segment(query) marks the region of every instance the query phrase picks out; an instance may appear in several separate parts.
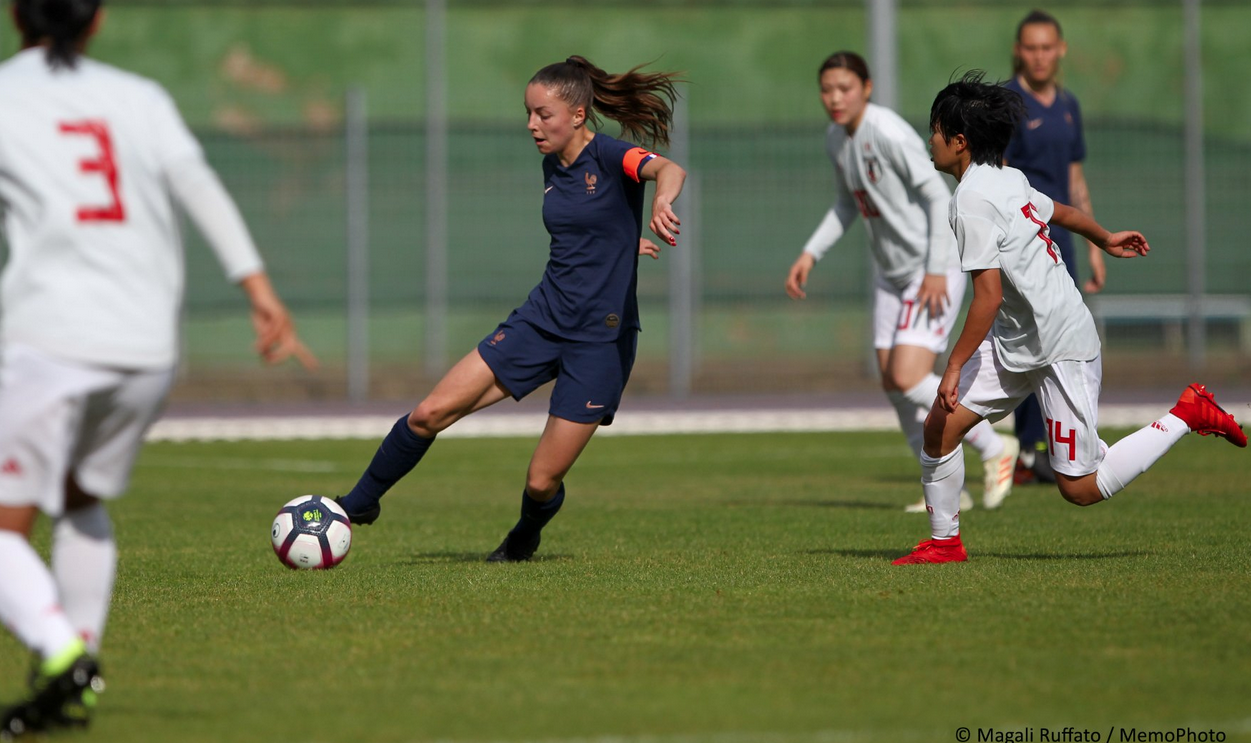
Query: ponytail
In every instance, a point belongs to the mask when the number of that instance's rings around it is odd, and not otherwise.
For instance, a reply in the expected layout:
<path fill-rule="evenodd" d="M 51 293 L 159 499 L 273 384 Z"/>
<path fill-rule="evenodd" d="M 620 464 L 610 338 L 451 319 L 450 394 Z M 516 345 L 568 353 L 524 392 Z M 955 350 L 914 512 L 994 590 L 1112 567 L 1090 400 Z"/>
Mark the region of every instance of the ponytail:
<path fill-rule="evenodd" d="M 100 8 L 101 0 L 14 0 L 16 19 L 22 34 L 24 46 L 47 45 L 47 62 L 53 68 L 75 68 L 79 54 L 79 47 Z"/>
<path fill-rule="evenodd" d="M 641 65 L 621 74 L 611 74 L 597 67 L 583 57 L 574 55 L 567 58 L 565 62 L 549 65 L 538 71 L 530 81 L 555 89 L 558 96 L 569 105 L 584 107 L 591 122 L 598 127 L 600 123 L 597 113 L 617 122 L 631 138 L 649 146 L 669 144 L 669 135 L 673 114 L 673 104 L 677 98 L 676 83 L 682 82 L 674 72 L 643 73 Z"/>

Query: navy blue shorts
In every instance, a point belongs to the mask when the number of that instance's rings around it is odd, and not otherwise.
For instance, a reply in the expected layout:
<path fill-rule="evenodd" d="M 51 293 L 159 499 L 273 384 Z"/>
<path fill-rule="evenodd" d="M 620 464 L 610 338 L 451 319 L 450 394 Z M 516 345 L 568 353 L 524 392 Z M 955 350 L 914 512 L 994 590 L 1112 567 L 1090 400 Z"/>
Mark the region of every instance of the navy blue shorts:
<path fill-rule="evenodd" d="M 516 400 L 520 400 L 548 381 L 556 380 L 548 409 L 551 415 L 574 422 L 611 425 L 633 365 L 637 346 L 637 331 L 625 330 L 615 342 L 571 341 L 554 335 L 532 324 L 514 313 L 478 344 L 479 353 L 500 382 Z"/>

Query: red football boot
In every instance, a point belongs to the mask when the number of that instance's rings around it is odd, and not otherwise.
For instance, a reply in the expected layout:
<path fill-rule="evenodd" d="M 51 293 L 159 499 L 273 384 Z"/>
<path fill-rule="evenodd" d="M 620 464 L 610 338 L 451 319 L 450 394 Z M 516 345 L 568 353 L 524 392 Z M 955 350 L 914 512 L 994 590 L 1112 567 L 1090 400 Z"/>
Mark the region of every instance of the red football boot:
<path fill-rule="evenodd" d="M 1239 447 L 1247 447 L 1247 437 L 1232 415 L 1223 410 L 1215 401 L 1214 396 L 1201 384 L 1196 383 L 1190 385 L 1181 395 L 1178 402 L 1170 412 L 1185 422 L 1192 432 L 1202 435 L 1214 435 L 1224 438 Z"/>
<path fill-rule="evenodd" d="M 967 561 L 968 556 L 959 535 L 946 539 L 931 539 L 920 542 L 912 552 L 893 561 L 893 565 L 956 562 Z"/>

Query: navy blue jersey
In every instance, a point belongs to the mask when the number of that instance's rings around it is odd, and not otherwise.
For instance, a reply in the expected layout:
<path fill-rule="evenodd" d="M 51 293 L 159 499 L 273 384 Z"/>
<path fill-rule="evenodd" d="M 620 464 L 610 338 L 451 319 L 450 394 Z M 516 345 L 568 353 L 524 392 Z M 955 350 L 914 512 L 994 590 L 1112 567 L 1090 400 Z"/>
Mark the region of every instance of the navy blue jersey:
<path fill-rule="evenodd" d="M 569 167 L 563 167 L 555 153 L 543 159 L 544 189 L 543 221 L 551 237 L 549 260 L 544 275 L 517 313 L 533 324 L 563 339 L 582 341 L 615 341 L 623 331 L 640 329 L 636 294 L 638 254 L 645 189 L 638 172 L 655 154 L 598 132 Z"/>
<path fill-rule="evenodd" d="M 1014 77 L 1006 86 L 1020 95 L 1025 103 L 1027 114 L 1017 127 L 1005 153 L 1005 158 L 1010 166 L 1024 172 L 1031 186 L 1054 200 L 1070 204 L 1070 164 L 1084 160 L 1086 153 L 1080 110 L 1077 99 L 1068 90 L 1057 88 L 1057 96 L 1050 107 L 1045 106 L 1021 87 L 1018 79 Z"/>
<path fill-rule="evenodd" d="M 1070 184 L 1070 168 L 1072 163 L 1084 161 L 1086 153 L 1081 114 L 1077 98 L 1070 92 L 1057 86 L 1057 94 L 1051 106 L 1045 106 L 1021 86 L 1019 78 L 1014 76 L 1005 86 L 1019 94 L 1025 103 L 1026 116 L 1017 126 L 1005 154 L 1008 164 L 1024 173 L 1031 186 L 1054 200 L 1071 205 Z M 1050 234 L 1060 248 L 1066 265 L 1075 281 L 1077 267 L 1071 237 L 1067 231 L 1057 226 L 1050 226 Z"/>

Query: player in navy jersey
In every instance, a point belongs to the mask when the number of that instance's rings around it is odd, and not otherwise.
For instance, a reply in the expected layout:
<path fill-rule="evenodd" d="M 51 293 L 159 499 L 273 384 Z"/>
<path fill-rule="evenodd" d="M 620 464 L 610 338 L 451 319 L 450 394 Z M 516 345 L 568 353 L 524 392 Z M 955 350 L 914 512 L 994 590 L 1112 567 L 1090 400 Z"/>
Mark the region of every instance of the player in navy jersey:
<path fill-rule="evenodd" d="M 354 524 L 370 524 L 380 515 L 380 497 L 420 461 L 437 434 L 464 416 L 512 396 L 519 400 L 546 382 L 555 380 L 546 427 L 530 462 L 522 495 L 521 518 L 487 561 L 512 562 L 529 560 L 539 545 L 541 528 L 559 511 L 566 495 L 563 479 L 598 427 L 612 422 L 634 361 L 639 320 L 636 293 L 638 255 L 656 253 L 640 236 L 646 181 L 655 181 L 650 228 L 668 245 L 676 245 L 679 222 L 672 208 L 686 178 L 683 168 L 648 150 L 592 130 L 600 114 L 619 123 L 626 134 L 649 143 L 667 144 L 677 78 L 671 73 L 646 73 L 637 67 L 623 74 L 609 74 L 578 55 L 537 71 L 524 92 L 528 128 L 543 159 L 543 221 L 551 237 L 549 260 L 541 280 L 524 303 L 453 367 L 414 410 L 397 421 L 352 492 L 338 499 Z"/>
<path fill-rule="evenodd" d="M 1059 23 L 1052 15 L 1036 10 L 1027 15 L 1018 26 L 1013 56 L 1013 76 L 1005 86 L 1020 95 L 1025 105 L 1025 115 L 1017 125 L 1005 154 L 1006 163 L 1023 172 L 1034 188 L 1053 199 L 1073 206 L 1087 214 L 1093 213 L 1082 164 L 1086 154 L 1080 107 L 1072 92 L 1057 83 L 1061 61 L 1068 49 Z M 1032 396 L 1016 410 L 1015 429 L 1021 444 L 1021 456 L 1016 469 L 1016 481 L 1023 483 L 1036 479 L 1048 482 L 1056 481 L 1046 456 L 1037 456 L 1046 447 L 1044 422 L 1037 398 Z M 1104 285 L 1106 272 L 1102 250 L 1085 240 L 1091 273 L 1083 288 L 1088 294 L 1100 291 Z M 1073 237 L 1066 229 L 1053 227 L 1052 237 L 1075 284 L 1080 286 Z"/>

